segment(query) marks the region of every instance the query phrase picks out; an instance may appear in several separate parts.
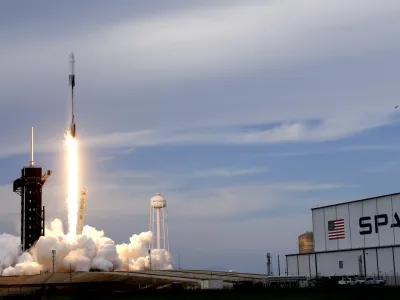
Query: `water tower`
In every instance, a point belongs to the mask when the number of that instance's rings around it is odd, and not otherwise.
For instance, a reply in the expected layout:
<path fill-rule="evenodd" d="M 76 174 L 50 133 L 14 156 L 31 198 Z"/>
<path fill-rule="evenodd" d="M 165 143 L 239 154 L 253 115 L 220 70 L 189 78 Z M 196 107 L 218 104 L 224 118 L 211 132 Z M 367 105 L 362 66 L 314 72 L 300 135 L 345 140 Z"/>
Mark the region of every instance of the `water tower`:
<path fill-rule="evenodd" d="M 299 253 L 309 253 L 314 251 L 314 245 L 313 232 L 306 232 L 299 236 L 298 239 Z"/>
<path fill-rule="evenodd" d="M 150 223 L 149 230 L 153 233 L 153 237 L 150 245 L 150 249 L 164 249 L 169 252 L 168 222 L 167 210 L 166 205 L 166 201 L 163 195 L 158 193 L 150 199 Z"/>

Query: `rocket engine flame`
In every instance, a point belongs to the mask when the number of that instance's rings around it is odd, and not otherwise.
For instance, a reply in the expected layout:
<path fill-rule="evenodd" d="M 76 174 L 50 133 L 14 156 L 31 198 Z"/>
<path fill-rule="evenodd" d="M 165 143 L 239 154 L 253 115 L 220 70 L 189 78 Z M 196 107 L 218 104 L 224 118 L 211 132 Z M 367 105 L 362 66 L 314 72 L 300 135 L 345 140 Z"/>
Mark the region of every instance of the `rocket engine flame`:
<path fill-rule="evenodd" d="M 72 137 L 71 133 L 68 132 L 66 136 L 65 141 L 67 153 L 67 176 L 68 180 L 67 187 L 68 223 L 68 232 L 67 236 L 73 238 L 76 234 L 77 225 L 78 207 L 78 199 L 79 195 L 78 188 L 78 176 L 77 145 L 77 139 Z"/>

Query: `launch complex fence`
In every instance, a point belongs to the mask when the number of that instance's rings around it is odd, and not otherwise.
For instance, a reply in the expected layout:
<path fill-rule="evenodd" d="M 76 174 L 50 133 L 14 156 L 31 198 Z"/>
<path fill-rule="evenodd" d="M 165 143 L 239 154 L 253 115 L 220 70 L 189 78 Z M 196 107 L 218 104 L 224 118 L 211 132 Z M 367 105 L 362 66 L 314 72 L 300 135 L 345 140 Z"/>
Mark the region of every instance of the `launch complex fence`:
<path fill-rule="evenodd" d="M 188 270 L 179 271 L 115 272 L 84 272 L 50 273 L 28 276 L 18 276 L 0 277 L 0 297 L 14 295 L 29 295 L 41 293 L 48 293 L 57 295 L 64 294 L 82 293 L 87 291 L 91 293 L 116 295 L 123 293 L 144 293 L 153 291 L 157 293 L 173 291 L 210 291 L 223 292 L 248 291 L 254 293 L 273 293 L 278 295 L 292 293 L 324 293 L 328 290 L 340 294 L 343 290 L 349 293 L 367 293 L 378 291 L 397 291 L 396 287 L 400 288 L 400 274 L 393 276 L 380 275 L 379 279 L 387 280 L 385 286 L 360 285 L 354 286 L 342 286 L 338 284 L 342 276 L 311 278 L 304 276 L 269 276 L 261 274 L 254 274 Z M 212 288 L 217 285 L 203 284 L 213 281 L 222 283 L 216 288 Z M 189 295 L 198 295 L 194 293 Z"/>
<path fill-rule="evenodd" d="M 397 272 L 396 276 L 390 275 L 381 275 L 378 277 L 379 276 L 374 276 L 372 277 L 376 278 L 387 281 L 386 282 L 386 285 L 391 286 L 395 286 L 400 287 L 400 274 L 398 273 Z"/>
<path fill-rule="evenodd" d="M 84 286 L 74 285 L 70 287 L 65 286 L 34 288 L 8 288 L 1 296 L 2 299 L 62 299 L 111 299 L 115 300 L 119 299 L 123 300 L 160 299 L 164 300 L 171 299 L 189 299 L 193 300 L 202 299 L 212 300 L 216 299 L 220 300 L 225 299 L 236 300 L 234 299 L 255 300 L 261 299 L 265 300 L 269 299 L 274 300 L 280 299 L 284 300 L 291 299 L 315 300 L 328 299 L 332 300 L 359 299 L 375 299 L 384 300 L 388 299 L 393 300 L 393 296 L 399 293 L 400 289 L 395 287 L 361 288 L 339 288 L 335 289 L 329 288 L 264 288 L 210 290 L 156 289 L 133 290 L 128 287 L 123 290 L 119 287 L 110 285 L 104 286 Z"/>
<path fill-rule="evenodd" d="M 375 275 L 365 277 L 353 276 L 341 276 L 319 277 L 312 277 L 306 276 L 305 279 L 292 280 L 288 281 L 283 278 L 274 280 L 275 279 L 269 280 L 267 276 L 263 283 L 265 287 L 278 288 L 285 288 L 289 287 L 300 288 L 322 288 L 327 287 L 334 288 L 338 288 L 349 287 L 339 285 L 339 281 L 343 278 L 351 278 L 356 280 L 359 279 L 372 278 L 382 280 L 386 282 L 380 286 L 395 287 L 400 287 L 400 274 L 397 272 L 396 276 L 383 274 L 384 275 L 374 276 Z M 378 286 L 379 284 L 374 285 L 358 283 L 349 285 L 350 287 L 353 286 L 363 287 Z"/>

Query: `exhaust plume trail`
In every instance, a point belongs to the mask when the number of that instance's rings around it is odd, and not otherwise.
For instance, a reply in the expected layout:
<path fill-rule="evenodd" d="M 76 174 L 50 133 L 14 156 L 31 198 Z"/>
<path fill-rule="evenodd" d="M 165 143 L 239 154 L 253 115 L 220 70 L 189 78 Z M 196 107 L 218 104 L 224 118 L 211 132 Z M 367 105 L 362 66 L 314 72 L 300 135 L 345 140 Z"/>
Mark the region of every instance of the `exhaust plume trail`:
<path fill-rule="evenodd" d="M 78 205 L 78 199 L 79 195 L 78 190 L 78 172 L 77 149 L 77 140 L 68 133 L 65 140 L 67 153 L 67 177 L 68 179 L 67 188 L 68 222 L 68 236 L 73 238 L 76 234 L 77 225 Z"/>
<path fill-rule="evenodd" d="M 65 139 L 67 154 L 67 176 L 68 180 L 67 187 L 68 222 L 68 232 L 67 236 L 72 239 L 76 234 L 78 215 L 78 200 L 79 196 L 78 187 L 78 173 L 77 150 L 76 129 L 74 117 L 74 98 L 75 76 L 75 58 L 73 53 L 71 51 L 69 58 L 69 104 L 71 105 L 70 110 L 70 123 L 65 134 Z"/>

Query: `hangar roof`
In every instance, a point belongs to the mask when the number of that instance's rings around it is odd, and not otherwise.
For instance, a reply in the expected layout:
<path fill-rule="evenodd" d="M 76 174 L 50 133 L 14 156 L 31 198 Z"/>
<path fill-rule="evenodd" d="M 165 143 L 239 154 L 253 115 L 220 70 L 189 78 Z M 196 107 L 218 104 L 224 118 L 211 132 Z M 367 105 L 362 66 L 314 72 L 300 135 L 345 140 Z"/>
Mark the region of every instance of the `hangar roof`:
<path fill-rule="evenodd" d="M 395 193 L 383 195 L 372 197 L 361 199 L 350 201 L 339 203 L 322 206 L 317 207 L 313 208 L 310 209 L 312 210 L 321 209 L 323 208 L 336 206 L 344 204 L 352 203 L 357 202 L 379 198 L 387 197 L 391 196 L 400 195 L 400 192 L 396 193 Z"/>

